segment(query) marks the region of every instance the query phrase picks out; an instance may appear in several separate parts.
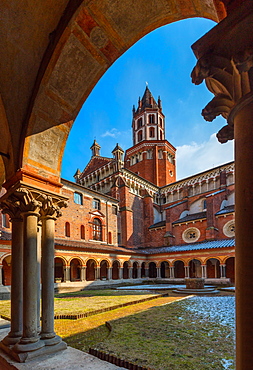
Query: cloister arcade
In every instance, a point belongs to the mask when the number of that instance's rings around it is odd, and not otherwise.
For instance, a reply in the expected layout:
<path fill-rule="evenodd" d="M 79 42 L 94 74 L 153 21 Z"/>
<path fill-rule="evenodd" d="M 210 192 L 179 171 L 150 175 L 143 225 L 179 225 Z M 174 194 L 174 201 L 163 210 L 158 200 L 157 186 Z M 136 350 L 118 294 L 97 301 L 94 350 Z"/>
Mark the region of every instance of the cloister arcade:
<path fill-rule="evenodd" d="M 209 258 L 205 260 L 196 259 L 154 262 L 142 262 L 141 264 L 137 261 L 125 261 L 122 263 L 117 260 L 102 260 L 98 262 L 93 259 L 88 259 L 86 263 L 82 260 L 74 258 L 68 263 L 61 257 L 55 257 L 55 282 L 65 282 L 105 280 L 138 279 L 143 278 L 153 279 L 160 278 L 176 281 L 186 278 L 201 277 L 207 279 L 230 279 L 231 282 L 234 282 L 234 257 L 229 257 L 221 261 L 216 258 Z"/>

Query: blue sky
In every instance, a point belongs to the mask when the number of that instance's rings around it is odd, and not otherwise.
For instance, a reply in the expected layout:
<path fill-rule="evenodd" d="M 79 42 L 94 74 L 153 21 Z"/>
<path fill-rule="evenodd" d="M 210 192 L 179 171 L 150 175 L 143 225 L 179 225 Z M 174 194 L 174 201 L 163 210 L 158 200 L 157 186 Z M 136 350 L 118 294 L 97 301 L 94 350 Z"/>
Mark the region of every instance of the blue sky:
<path fill-rule="evenodd" d="M 156 101 L 159 94 L 162 100 L 163 112 L 166 117 L 166 139 L 177 148 L 177 180 L 233 160 L 233 141 L 223 144 L 218 143 L 215 135 L 226 123 L 224 119 L 219 117 L 212 122 L 206 122 L 201 115 L 201 111 L 213 97 L 206 87 L 204 83 L 198 86 L 192 84 L 190 74 L 196 62 L 195 57 L 190 46 L 216 24 L 213 21 L 197 18 L 181 21 L 159 28 L 143 38 L 132 47 L 113 64 L 100 80 L 84 104 L 75 122 L 68 139 L 64 154 L 62 166 L 62 177 L 69 180 L 73 181 L 73 176 L 77 168 L 83 170 L 91 157 L 90 147 L 95 138 L 101 146 L 101 156 L 112 157 L 111 153 L 117 142 L 124 150 L 132 146 L 131 124 L 132 120 L 132 105 L 137 105 L 138 97 L 143 95 L 147 82 L 150 89 Z"/>

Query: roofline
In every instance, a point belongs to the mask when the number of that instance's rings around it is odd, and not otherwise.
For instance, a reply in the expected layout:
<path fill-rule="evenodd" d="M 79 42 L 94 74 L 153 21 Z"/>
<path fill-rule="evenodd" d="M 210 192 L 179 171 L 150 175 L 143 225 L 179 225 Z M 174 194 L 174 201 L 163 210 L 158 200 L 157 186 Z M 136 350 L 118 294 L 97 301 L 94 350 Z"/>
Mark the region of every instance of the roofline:
<path fill-rule="evenodd" d="M 217 169 L 221 168 L 225 166 L 231 165 L 231 164 L 235 163 L 235 161 L 231 161 L 215 167 L 209 169 L 198 173 L 184 178 L 180 180 L 178 180 L 172 183 L 165 185 L 159 188 L 161 189 L 166 188 L 168 186 L 174 185 L 178 183 L 182 182 L 191 178 L 196 177 L 202 174 L 204 174 Z"/>
<path fill-rule="evenodd" d="M 84 191 L 86 191 L 97 194 L 102 197 L 108 198 L 112 200 L 113 202 L 120 203 L 118 202 L 120 201 L 113 197 L 97 191 L 86 187 L 82 185 L 76 183 L 69 180 L 68 180 L 61 178 L 61 180 L 62 184 L 66 183 L 76 187 L 83 190 Z"/>

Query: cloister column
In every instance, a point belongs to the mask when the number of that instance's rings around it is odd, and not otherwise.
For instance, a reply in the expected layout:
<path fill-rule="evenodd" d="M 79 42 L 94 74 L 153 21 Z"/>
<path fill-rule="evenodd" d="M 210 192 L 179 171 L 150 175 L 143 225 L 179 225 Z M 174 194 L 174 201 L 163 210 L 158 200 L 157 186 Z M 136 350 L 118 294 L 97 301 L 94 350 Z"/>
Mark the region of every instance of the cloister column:
<path fill-rule="evenodd" d="M 112 280 L 112 267 L 109 267 L 108 270 L 108 280 Z"/>
<path fill-rule="evenodd" d="M 190 277 L 189 270 L 189 266 L 184 266 L 185 272 L 185 278 L 189 278 Z"/>
<path fill-rule="evenodd" d="M 138 266 L 137 269 L 137 277 L 138 279 L 141 278 L 141 266 Z"/>
<path fill-rule="evenodd" d="M 85 266 L 81 266 L 81 281 L 85 281 L 86 279 L 86 267 Z"/>
<path fill-rule="evenodd" d="M 129 267 L 129 279 L 132 279 L 133 277 L 133 267 Z"/>
<path fill-rule="evenodd" d="M 226 277 L 225 268 L 226 267 L 225 264 L 220 264 L 220 278 L 225 278 Z"/>
<path fill-rule="evenodd" d="M 41 348 L 45 345 L 40 339 L 38 334 L 37 317 L 38 289 L 37 280 L 38 273 L 37 256 L 37 229 L 39 214 L 41 203 L 29 196 L 29 193 L 27 197 L 28 204 L 26 206 L 27 210 L 23 212 L 24 228 L 24 242 L 23 277 L 23 332 L 21 340 L 13 346 L 13 351 L 16 352 L 20 362 L 24 362 L 29 353 Z"/>
<path fill-rule="evenodd" d="M 54 329 L 54 243 L 55 221 L 61 214 L 60 211 L 60 206 L 64 206 L 64 202 L 58 201 L 57 205 L 50 196 L 47 196 L 42 204 L 41 211 L 42 229 L 41 252 L 41 268 L 42 290 L 42 323 L 41 338 L 46 346 L 54 346 L 54 351 L 63 349 L 67 347 L 66 343 L 62 342 L 61 338 L 55 334 Z"/>
<path fill-rule="evenodd" d="M 173 278 L 175 277 L 174 272 L 174 266 L 171 266 L 169 267 L 170 271 L 170 277 Z"/>
<path fill-rule="evenodd" d="M 64 274 L 64 282 L 69 282 L 70 280 L 70 266 L 65 265 L 63 270 Z"/>
<path fill-rule="evenodd" d="M 236 370 L 251 370 L 253 361 L 252 343 L 253 339 L 253 317 L 252 313 L 253 307 L 253 275 L 252 262 L 253 258 L 252 237 L 253 211 L 252 207 L 253 197 L 253 173 L 251 169 L 253 161 L 253 37 L 252 27 L 253 21 L 253 1 L 246 0 L 233 8 L 228 16 L 192 46 L 198 62 L 192 73 L 193 82 L 198 85 L 205 79 L 208 88 L 215 96 L 211 102 L 203 109 L 202 114 L 206 120 L 211 121 L 220 114 L 227 120 L 227 124 L 217 134 L 218 140 L 222 143 L 235 138 L 235 202 L 236 206 L 235 223 L 236 249 L 235 247 L 236 274 L 235 278 L 236 284 Z"/>
<path fill-rule="evenodd" d="M 10 216 L 10 220 L 12 224 L 12 240 L 11 251 L 12 257 L 11 288 L 11 329 L 8 335 L 3 339 L 2 344 L 5 346 L 13 345 L 19 341 L 22 335 L 23 323 L 23 220 L 20 214 L 21 210 L 17 203 L 17 199 L 12 195 L 6 194 L 6 199 L 1 201 L 1 205 L 3 212 L 8 214 Z"/>
<path fill-rule="evenodd" d="M 206 265 L 201 265 L 202 271 L 202 278 L 206 279 L 207 277 L 207 269 Z"/>
<path fill-rule="evenodd" d="M 3 285 L 3 274 L 2 276 L 3 272 L 3 265 L 0 265 L 0 285 Z"/>
<path fill-rule="evenodd" d="M 157 267 L 157 278 L 161 278 L 161 267 Z"/>
<path fill-rule="evenodd" d="M 149 267 L 145 267 L 145 277 L 148 278 L 149 278 Z"/>
<path fill-rule="evenodd" d="M 99 270 L 97 266 L 94 267 L 95 272 L 94 270 L 95 278 L 94 280 L 98 280 L 99 278 Z"/>
<path fill-rule="evenodd" d="M 123 279 L 123 266 L 121 267 L 119 267 L 119 279 Z"/>

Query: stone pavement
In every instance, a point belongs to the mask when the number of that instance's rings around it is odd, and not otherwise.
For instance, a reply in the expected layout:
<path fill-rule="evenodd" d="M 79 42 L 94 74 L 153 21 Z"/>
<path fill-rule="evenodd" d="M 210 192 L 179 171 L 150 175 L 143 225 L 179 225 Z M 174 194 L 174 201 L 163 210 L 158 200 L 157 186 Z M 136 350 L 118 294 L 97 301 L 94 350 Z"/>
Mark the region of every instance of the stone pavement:
<path fill-rule="evenodd" d="M 11 359 L 0 349 L 0 369 L 3 370 L 46 370 L 59 370 L 57 369 L 66 370 L 110 370 L 123 369 L 117 366 L 101 360 L 95 357 L 79 350 L 69 347 L 67 349 L 58 353 L 54 355 L 49 355 L 41 357 L 37 359 L 36 358 L 26 363 L 21 364 Z M 9 329 L 0 329 L 0 339 L 1 341 L 5 335 L 6 336 L 9 331 Z M 1 328 L 1 324 L 2 320 L 0 320 L 0 328 Z"/>

